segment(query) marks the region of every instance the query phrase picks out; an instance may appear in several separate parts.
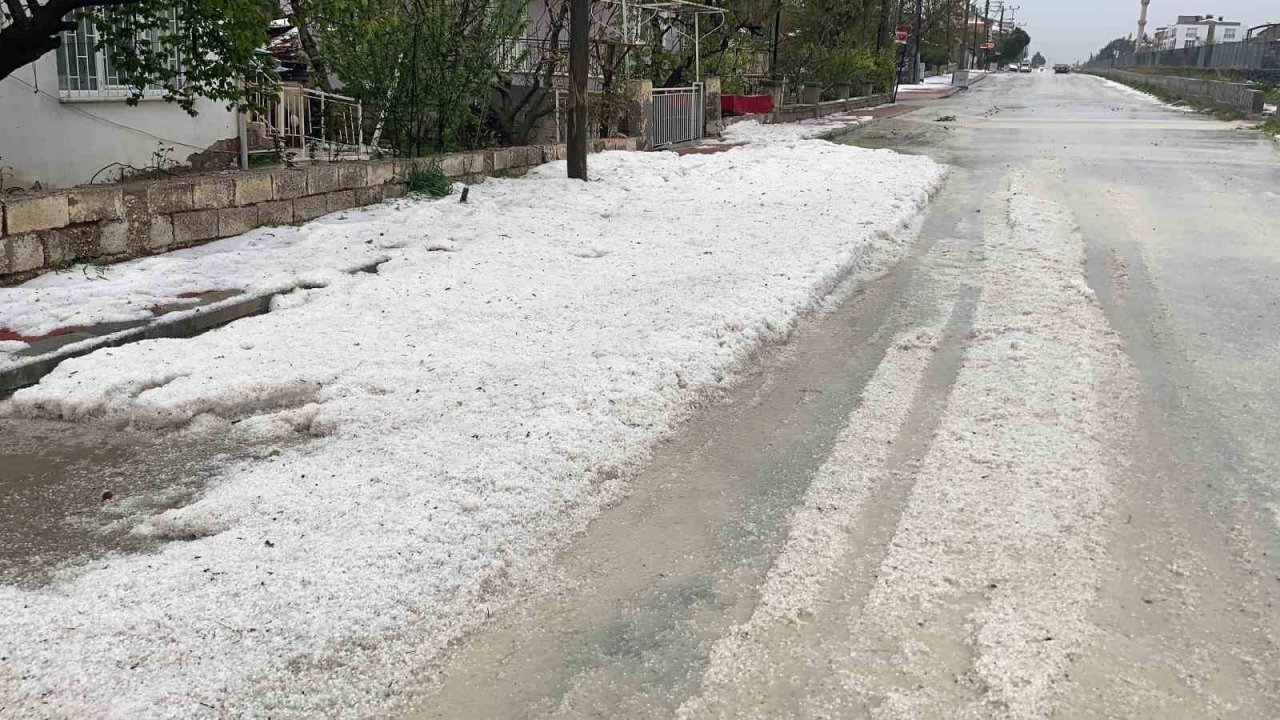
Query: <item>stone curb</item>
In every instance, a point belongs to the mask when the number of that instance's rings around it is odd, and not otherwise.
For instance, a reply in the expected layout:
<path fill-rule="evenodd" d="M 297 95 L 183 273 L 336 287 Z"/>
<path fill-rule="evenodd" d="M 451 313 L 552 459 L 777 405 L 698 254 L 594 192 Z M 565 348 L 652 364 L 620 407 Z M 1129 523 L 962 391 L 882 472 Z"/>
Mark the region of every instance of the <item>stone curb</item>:
<path fill-rule="evenodd" d="M 17 390 L 36 384 L 65 360 L 84 356 L 101 349 L 120 346 L 145 340 L 165 338 L 190 338 L 242 318 L 266 313 L 275 297 L 303 288 L 305 284 L 300 283 L 250 295 L 242 294 L 207 305 L 174 312 L 144 321 L 139 325 L 85 339 L 43 354 L 23 358 L 16 364 L 0 369 L 0 398 L 7 397 Z M 383 258 L 347 271 L 350 275 L 360 272 L 374 272 L 387 258 Z"/>

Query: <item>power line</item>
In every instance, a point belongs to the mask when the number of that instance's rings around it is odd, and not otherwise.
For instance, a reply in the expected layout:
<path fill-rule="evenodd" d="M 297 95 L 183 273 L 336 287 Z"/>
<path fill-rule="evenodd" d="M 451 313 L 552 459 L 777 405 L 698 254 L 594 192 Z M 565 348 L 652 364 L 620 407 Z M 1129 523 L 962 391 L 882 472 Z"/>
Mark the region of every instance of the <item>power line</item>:
<path fill-rule="evenodd" d="M 72 103 L 64 103 L 61 98 L 46 91 L 12 74 L 9 78 L 32 89 L 33 93 L 45 96 L 58 102 L 60 107 L 71 110 L 100 123 L 142 135 L 161 142 L 184 147 L 200 152 L 210 152 L 234 155 L 237 151 L 226 151 L 202 147 L 163 137 L 142 129 L 131 126 L 90 113 Z"/>

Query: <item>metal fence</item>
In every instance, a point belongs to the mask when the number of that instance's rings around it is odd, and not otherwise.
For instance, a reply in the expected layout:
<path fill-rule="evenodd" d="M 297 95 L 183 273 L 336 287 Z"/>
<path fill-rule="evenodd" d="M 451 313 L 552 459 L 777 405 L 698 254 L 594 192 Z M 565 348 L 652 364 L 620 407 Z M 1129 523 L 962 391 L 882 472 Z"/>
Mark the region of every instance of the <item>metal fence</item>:
<path fill-rule="evenodd" d="M 527 37 L 501 39 L 496 50 L 496 61 L 501 71 L 517 74 L 528 74 L 544 72 L 549 68 L 553 77 L 568 76 L 568 40 L 554 43 L 547 39 Z M 597 79 L 603 77 L 603 70 L 594 47 L 588 54 L 588 77 Z"/>
<path fill-rule="evenodd" d="M 1119 56 L 1113 59 L 1097 61 L 1088 65 L 1092 68 L 1121 68 L 1147 66 L 1232 70 L 1280 70 L 1280 40 L 1255 40 L 1239 42 L 1211 44 L 1194 47 L 1164 50 L 1153 50 Z"/>
<path fill-rule="evenodd" d="M 688 87 L 654 89 L 652 99 L 653 147 L 659 147 L 700 138 L 703 134 L 704 118 L 704 98 L 701 82 Z"/>
<path fill-rule="evenodd" d="M 356 99 L 290 84 L 281 85 L 279 94 L 258 98 L 259 109 L 251 114 L 250 121 L 261 124 L 267 137 L 272 140 L 275 149 L 300 150 L 314 155 L 319 159 L 338 156 L 363 155 L 365 151 L 362 104 Z"/>

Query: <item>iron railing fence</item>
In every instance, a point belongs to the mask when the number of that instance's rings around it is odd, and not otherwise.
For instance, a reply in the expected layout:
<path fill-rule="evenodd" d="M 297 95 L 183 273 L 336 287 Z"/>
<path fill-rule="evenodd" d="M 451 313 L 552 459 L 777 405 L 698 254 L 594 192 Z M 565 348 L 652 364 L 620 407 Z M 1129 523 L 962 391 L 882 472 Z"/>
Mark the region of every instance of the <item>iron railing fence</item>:
<path fill-rule="evenodd" d="M 353 98 L 292 84 L 282 84 L 278 93 L 257 97 L 257 110 L 250 113 L 249 121 L 260 124 L 264 133 L 276 150 L 300 151 L 317 159 L 328 159 L 340 157 L 363 156 L 366 152 L 363 108 L 361 102 Z"/>
<path fill-rule="evenodd" d="M 652 118 L 653 144 L 655 148 L 677 143 L 691 141 L 702 137 L 705 114 L 703 90 L 700 82 L 688 87 L 653 89 L 652 104 Z"/>
<path fill-rule="evenodd" d="M 545 72 L 550 66 L 552 77 L 568 77 L 568 40 L 562 40 L 555 43 L 543 38 L 522 37 L 505 39 L 498 44 L 496 60 L 500 69 L 505 72 L 519 74 L 528 74 Z M 603 78 L 604 73 L 596 52 L 589 52 L 588 57 L 588 77 L 595 79 Z"/>
<path fill-rule="evenodd" d="M 1241 42 L 1210 44 L 1178 49 L 1151 50 L 1119 56 L 1113 59 L 1094 61 L 1086 66 L 1092 68 L 1122 68 L 1143 66 L 1229 70 L 1280 70 L 1280 40 L 1267 40 L 1255 39 Z"/>

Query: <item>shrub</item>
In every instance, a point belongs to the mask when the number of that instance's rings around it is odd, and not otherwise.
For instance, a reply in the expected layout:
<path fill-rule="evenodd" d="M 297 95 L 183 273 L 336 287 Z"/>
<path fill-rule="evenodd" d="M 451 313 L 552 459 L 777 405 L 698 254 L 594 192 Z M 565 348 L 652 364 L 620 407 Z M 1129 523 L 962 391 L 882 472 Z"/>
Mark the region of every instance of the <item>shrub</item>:
<path fill-rule="evenodd" d="M 423 195 L 435 198 L 443 197 L 450 194 L 452 183 L 434 159 L 427 162 L 415 164 L 407 179 L 407 193 L 414 195 Z"/>

